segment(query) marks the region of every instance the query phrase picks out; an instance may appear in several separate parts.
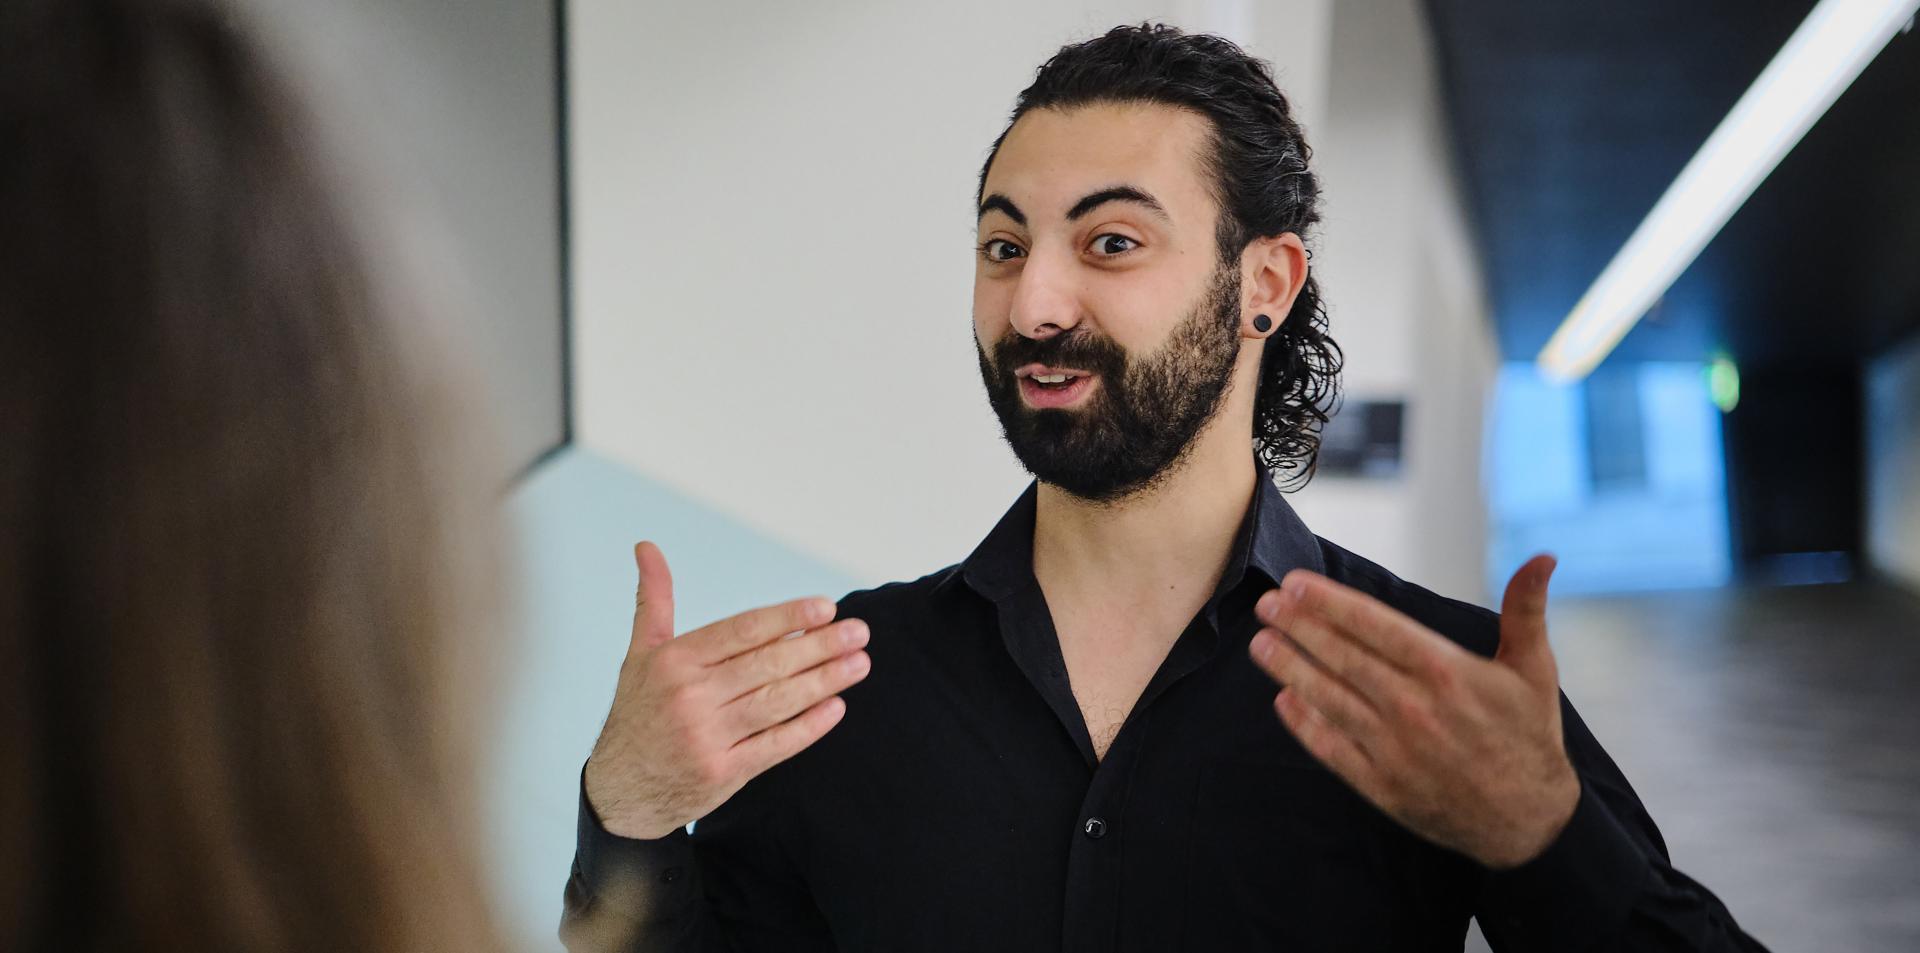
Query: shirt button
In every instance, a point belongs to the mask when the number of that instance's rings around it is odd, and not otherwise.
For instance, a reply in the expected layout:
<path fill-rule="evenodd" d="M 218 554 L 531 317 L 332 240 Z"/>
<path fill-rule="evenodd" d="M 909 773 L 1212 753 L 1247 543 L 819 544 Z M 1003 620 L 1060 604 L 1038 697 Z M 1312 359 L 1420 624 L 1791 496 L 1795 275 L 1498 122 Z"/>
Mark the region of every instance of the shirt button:
<path fill-rule="evenodd" d="M 1105 836 L 1107 829 L 1106 821 L 1098 817 L 1091 817 L 1086 820 L 1082 830 L 1088 838 L 1097 840 Z"/>
<path fill-rule="evenodd" d="M 670 884 L 678 882 L 683 877 L 683 868 L 677 866 L 666 868 L 662 873 L 660 878 L 663 883 Z"/>

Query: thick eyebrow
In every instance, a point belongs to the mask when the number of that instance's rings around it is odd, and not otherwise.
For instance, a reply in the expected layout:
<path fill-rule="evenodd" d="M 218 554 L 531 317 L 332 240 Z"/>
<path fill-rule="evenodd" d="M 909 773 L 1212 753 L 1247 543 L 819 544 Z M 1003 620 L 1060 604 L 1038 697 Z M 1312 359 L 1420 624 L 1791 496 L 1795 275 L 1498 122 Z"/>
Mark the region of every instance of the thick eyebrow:
<path fill-rule="evenodd" d="M 1067 221 L 1075 221 L 1102 205 L 1114 201 L 1130 202 L 1142 206 L 1162 219 L 1170 222 L 1171 218 L 1160 203 L 1148 193 L 1133 186 L 1122 185 L 1101 190 L 1079 200 L 1067 213 Z"/>
<path fill-rule="evenodd" d="M 979 217 L 983 218 L 988 211 L 997 210 L 1001 211 L 1020 225 L 1024 227 L 1027 223 L 1026 215 L 1007 197 L 997 192 L 985 198 L 981 203 L 979 210 Z"/>
<path fill-rule="evenodd" d="M 1164 220 L 1172 220 L 1161 204 L 1150 194 L 1133 186 L 1121 185 L 1104 189 L 1088 195 L 1076 202 L 1066 215 L 1067 221 L 1076 221 L 1108 202 L 1122 201 L 1140 205 Z M 1011 199 L 999 192 L 987 196 L 981 203 L 978 216 L 983 218 L 987 212 L 995 210 L 1001 211 L 1023 227 L 1027 225 L 1026 216 Z"/>

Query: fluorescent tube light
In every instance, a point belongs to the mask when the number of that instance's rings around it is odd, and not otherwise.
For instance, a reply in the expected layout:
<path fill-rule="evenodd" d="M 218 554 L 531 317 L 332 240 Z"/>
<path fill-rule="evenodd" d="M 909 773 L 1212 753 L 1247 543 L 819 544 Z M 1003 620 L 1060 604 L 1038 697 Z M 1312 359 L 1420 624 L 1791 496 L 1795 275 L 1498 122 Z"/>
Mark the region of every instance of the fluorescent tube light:
<path fill-rule="evenodd" d="M 1920 0 L 1821 0 L 1694 156 L 1568 316 L 1536 359 L 1542 372 L 1550 378 L 1570 381 L 1586 376 L 1670 287 L 1771 171 L 1895 34 L 1916 15 Z"/>

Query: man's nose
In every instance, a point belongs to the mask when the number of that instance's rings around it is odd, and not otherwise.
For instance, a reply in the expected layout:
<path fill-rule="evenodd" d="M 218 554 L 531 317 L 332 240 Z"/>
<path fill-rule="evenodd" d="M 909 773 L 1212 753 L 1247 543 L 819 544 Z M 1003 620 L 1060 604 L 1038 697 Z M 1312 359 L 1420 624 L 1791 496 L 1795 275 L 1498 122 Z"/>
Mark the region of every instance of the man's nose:
<path fill-rule="evenodd" d="M 1082 314 L 1077 285 L 1067 262 L 1057 262 L 1037 254 L 1028 259 L 1021 272 L 1012 302 L 1010 321 L 1015 331 L 1030 339 L 1043 340 L 1073 329 L 1079 323 Z"/>

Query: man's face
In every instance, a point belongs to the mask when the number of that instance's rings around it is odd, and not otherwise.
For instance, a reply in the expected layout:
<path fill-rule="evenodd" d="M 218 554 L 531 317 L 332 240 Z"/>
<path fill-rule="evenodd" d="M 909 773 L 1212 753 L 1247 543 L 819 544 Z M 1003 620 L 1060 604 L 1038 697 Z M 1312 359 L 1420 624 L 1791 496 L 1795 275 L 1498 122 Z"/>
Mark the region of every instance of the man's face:
<path fill-rule="evenodd" d="M 1035 110 L 1023 116 L 1006 137 L 984 183 L 973 316 L 981 370 L 991 404 L 1018 459 L 1039 479 L 1087 500 L 1111 501 L 1152 484 L 1179 462 L 1223 402 L 1239 348 L 1240 268 L 1220 266 L 1215 231 L 1219 215 L 1202 162 L 1210 126 L 1196 113 L 1157 105 L 1098 105 L 1065 111 Z"/>

